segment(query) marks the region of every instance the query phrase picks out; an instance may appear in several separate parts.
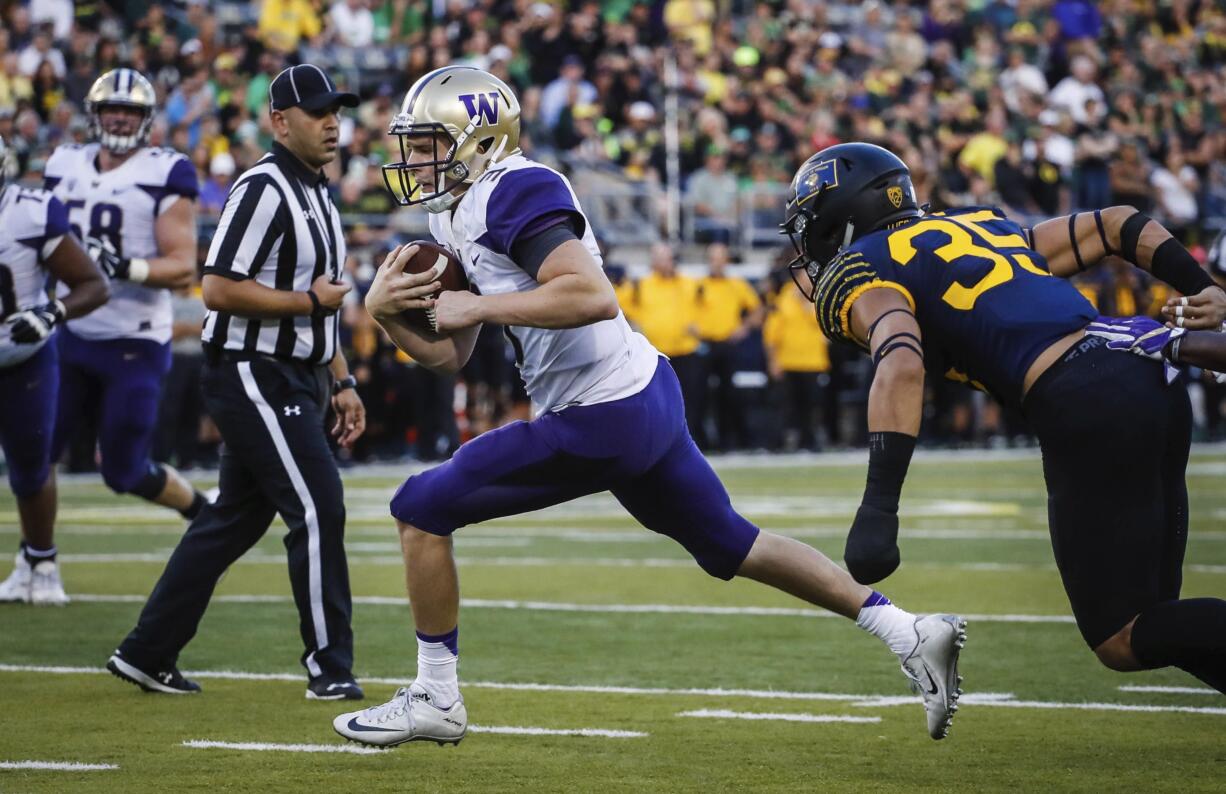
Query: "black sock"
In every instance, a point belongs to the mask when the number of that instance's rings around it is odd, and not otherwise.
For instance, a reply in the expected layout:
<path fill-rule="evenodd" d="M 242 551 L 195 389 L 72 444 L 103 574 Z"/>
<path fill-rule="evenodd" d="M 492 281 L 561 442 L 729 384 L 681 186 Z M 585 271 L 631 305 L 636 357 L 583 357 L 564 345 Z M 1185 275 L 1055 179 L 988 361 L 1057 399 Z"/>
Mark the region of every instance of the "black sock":
<path fill-rule="evenodd" d="M 191 504 L 185 509 L 180 511 L 182 516 L 190 521 L 195 519 L 207 502 L 207 498 L 198 490 L 193 492 L 193 499 Z"/>
<path fill-rule="evenodd" d="M 1213 598 L 1199 598 L 1162 602 L 1141 612 L 1133 626 L 1131 638 L 1131 646 L 1134 654 L 1141 663 L 1152 668 L 1176 666 L 1226 694 L 1226 601 Z"/>
<path fill-rule="evenodd" d="M 27 543 L 23 541 L 21 545 L 21 552 L 30 566 L 33 567 L 41 562 L 48 561 L 54 562 L 56 558 L 57 549 L 54 545 L 45 550 L 36 550 Z"/>

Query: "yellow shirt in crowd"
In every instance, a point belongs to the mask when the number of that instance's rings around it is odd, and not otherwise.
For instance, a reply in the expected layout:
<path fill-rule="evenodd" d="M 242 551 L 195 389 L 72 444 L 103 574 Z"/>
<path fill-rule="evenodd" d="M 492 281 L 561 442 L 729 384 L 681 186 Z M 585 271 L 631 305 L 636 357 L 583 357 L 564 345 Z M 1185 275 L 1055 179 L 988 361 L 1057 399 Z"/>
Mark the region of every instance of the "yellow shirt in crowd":
<path fill-rule="evenodd" d="M 291 52 L 297 49 L 301 37 L 311 38 L 321 33 L 322 23 L 312 3 L 308 0 L 264 0 L 259 19 L 259 32 L 266 45 L 283 52 Z"/>
<path fill-rule="evenodd" d="M 773 302 L 763 328 L 764 344 L 772 352 L 774 359 L 784 371 L 807 372 L 827 372 L 830 368 L 828 342 L 818 324 L 813 305 L 804 298 L 792 283 L 783 286 Z"/>
<path fill-rule="evenodd" d="M 686 355 L 695 352 L 699 345 L 699 338 L 695 332 L 697 317 L 697 281 L 682 275 L 665 277 L 652 273 L 622 291 L 622 307 L 628 317 L 660 352 L 671 357 Z"/>
<path fill-rule="evenodd" d="M 697 288 L 698 328 L 701 339 L 716 342 L 726 341 L 741 325 L 746 314 L 756 311 L 761 304 L 755 290 L 748 282 L 738 278 L 708 276 L 699 280 Z"/>

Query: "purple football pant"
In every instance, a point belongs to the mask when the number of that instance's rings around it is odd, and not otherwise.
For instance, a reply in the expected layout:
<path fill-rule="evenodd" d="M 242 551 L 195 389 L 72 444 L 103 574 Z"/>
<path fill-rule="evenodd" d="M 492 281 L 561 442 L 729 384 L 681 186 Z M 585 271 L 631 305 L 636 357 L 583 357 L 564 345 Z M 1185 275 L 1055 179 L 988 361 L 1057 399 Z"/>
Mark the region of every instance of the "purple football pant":
<path fill-rule="evenodd" d="M 484 434 L 464 444 L 448 462 L 407 479 L 391 500 L 391 513 L 398 520 L 432 534 L 447 535 L 466 525 L 536 510 L 600 491 L 610 491 L 643 526 L 679 541 L 709 575 L 731 580 L 743 563 L 760 530 L 734 511 L 726 490 L 693 441 L 687 429 L 679 381 L 667 360 L 661 357 L 653 379 L 640 393 L 612 402 L 548 412 L 530 422 L 516 422 Z"/>
<path fill-rule="evenodd" d="M 32 497 L 42 489 L 49 475 L 59 376 L 57 349 L 53 338 L 30 358 L 13 366 L 0 369 L 0 441 L 9 470 L 8 476 L 13 493 L 20 498 Z"/>

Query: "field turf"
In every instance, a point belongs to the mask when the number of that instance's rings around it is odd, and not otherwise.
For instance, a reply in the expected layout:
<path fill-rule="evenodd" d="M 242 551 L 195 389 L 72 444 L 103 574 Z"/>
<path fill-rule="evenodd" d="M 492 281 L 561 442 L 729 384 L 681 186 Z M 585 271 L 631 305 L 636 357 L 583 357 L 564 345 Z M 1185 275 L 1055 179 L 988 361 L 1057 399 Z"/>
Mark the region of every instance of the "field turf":
<path fill-rule="evenodd" d="M 65 584 L 75 603 L 64 609 L 0 605 L 0 792 L 375 791 L 993 791 L 1221 791 L 1226 775 L 1226 700 L 1177 670 L 1124 675 L 1101 669 L 1073 626 L 1045 530 L 1046 503 L 1037 454 L 933 453 L 917 458 L 903 496 L 902 568 L 880 587 L 912 611 L 959 611 L 971 617 L 962 665 L 967 695 L 947 741 L 932 742 L 892 654 L 855 627 L 752 582 L 708 579 L 673 543 L 639 528 L 607 496 L 459 531 L 456 537 L 463 597 L 460 669 L 473 732 L 456 748 L 414 743 L 384 753 L 296 752 L 277 744 L 353 748 L 332 732 L 330 718 L 347 707 L 305 700 L 301 652 L 279 524 L 224 578 L 198 635 L 180 659 L 182 669 L 202 672 L 203 695 L 189 697 L 150 696 L 104 673 L 106 658 L 132 624 L 185 524 L 174 513 L 110 494 L 94 476 L 63 480 L 58 538 Z M 387 499 L 408 469 L 387 467 L 344 471 L 358 673 L 374 706 L 415 674 L 415 648 L 394 527 L 386 515 Z M 759 525 L 806 540 L 837 559 L 864 480 L 863 455 L 813 458 L 731 458 L 717 464 L 737 506 Z M 1192 509 L 1184 594 L 1226 596 L 1226 451 L 1205 447 L 1194 452 L 1189 479 Z M 7 491 L 0 495 L 0 550 L 17 548 L 16 507 Z M 100 770 L 5 768 L 29 761 L 110 765 Z M 265 750 L 192 746 L 193 741 L 275 747 Z M 597 733 L 523 734 L 521 728 Z"/>

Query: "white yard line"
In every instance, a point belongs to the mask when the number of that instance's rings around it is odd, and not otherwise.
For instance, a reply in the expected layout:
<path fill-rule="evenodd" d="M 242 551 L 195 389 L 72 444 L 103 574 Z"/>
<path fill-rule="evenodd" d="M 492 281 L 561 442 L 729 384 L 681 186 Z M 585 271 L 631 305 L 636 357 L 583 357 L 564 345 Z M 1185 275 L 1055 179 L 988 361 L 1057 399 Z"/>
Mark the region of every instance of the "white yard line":
<path fill-rule="evenodd" d="M 474 733 L 483 733 L 507 735 L 522 735 L 539 736 L 543 735 L 609 738 L 641 738 L 650 736 L 645 732 L 609 729 L 584 728 L 578 729 L 556 729 L 522 726 L 491 726 L 469 725 L 468 731 Z"/>
<path fill-rule="evenodd" d="M 388 752 L 384 749 L 352 744 L 336 744 L 332 745 L 318 744 L 273 743 L 257 742 L 234 742 L 203 740 L 189 740 L 181 743 L 185 747 L 196 749 L 219 749 L 243 751 L 271 751 L 301 753 L 334 753 L 368 755 L 381 754 Z"/>
<path fill-rule="evenodd" d="M 681 614 L 780 617 L 831 618 L 840 617 L 833 613 L 810 608 L 741 606 L 644 604 L 588 604 L 500 599 L 461 599 L 461 607 L 471 609 L 499 609 L 556 612 L 646 614 Z M 1070 624 L 1075 622 L 1071 615 L 997 614 L 962 614 L 968 621 L 992 623 L 1039 623 Z M 143 603 L 147 596 L 131 594 L 75 594 L 71 597 L 78 602 L 101 603 Z M 286 595 L 222 595 L 213 597 L 212 602 L 231 603 L 288 603 L 293 599 Z M 355 596 L 351 599 L 354 604 L 403 607 L 408 605 L 407 597 Z"/>
<path fill-rule="evenodd" d="M 1197 687 L 1167 686 L 1124 685 L 1117 687 L 1121 692 L 1140 693 L 1185 694 L 1205 695 L 1216 695 L 1220 693 L 1213 689 Z"/>
<path fill-rule="evenodd" d="M 7 761 L 0 761 L 0 770 L 27 770 L 68 771 L 73 772 L 82 771 L 118 770 L 119 766 L 111 764 L 95 764 L 79 762 L 67 762 L 45 761 L 26 760 L 13 762 Z"/>
<path fill-rule="evenodd" d="M 496 690 L 641 695 L 659 697 L 684 696 L 699 696 L 844 702 L 858 708 L 872 708 L 916 705 L 921 702 L 918 697 L 885 695 L 707 688 L 646 688 L 596 685 L 567 685 L 536 683 L 486 682 L 464 682 L 465 687 Z M 990 692 L 971 692 L 961 698 L 960 703 L 969 706 L 1038 709 L 1149 713 L 1178 713 L 1212 715 L 1226 715 L 1226 708 L 1096 702 L 1058 702 L 1027 700 L 1017 700 L 1012 693 Z M 256 673 L 233 671 L 184 671 L 188 677 L 228 680 L 302 682 L 306 676 L 302 673 Z M 79 674 L 101 675 L 109 672 L 100 667 L 47 666 L 0 664 L 0 673 Z M 396 686 L 404 685 L 405 679 L 363 677 L 363 683 Z M 491 725 L 482 729 L 489 732 L 509 732 Z"/>
<path fill-rule="evenodd" d="M 878 717 L 862 717 L 842 715 L 819 715 L 804 713 L 772 713 L 740 712 L 729 710 L 721 710 L 702 709 L 690 711 L 678 712 L 677 717 L 730 719 L 760 721 L 776 721 L 814 723 L 879 723 L 882 719 Z"/>

